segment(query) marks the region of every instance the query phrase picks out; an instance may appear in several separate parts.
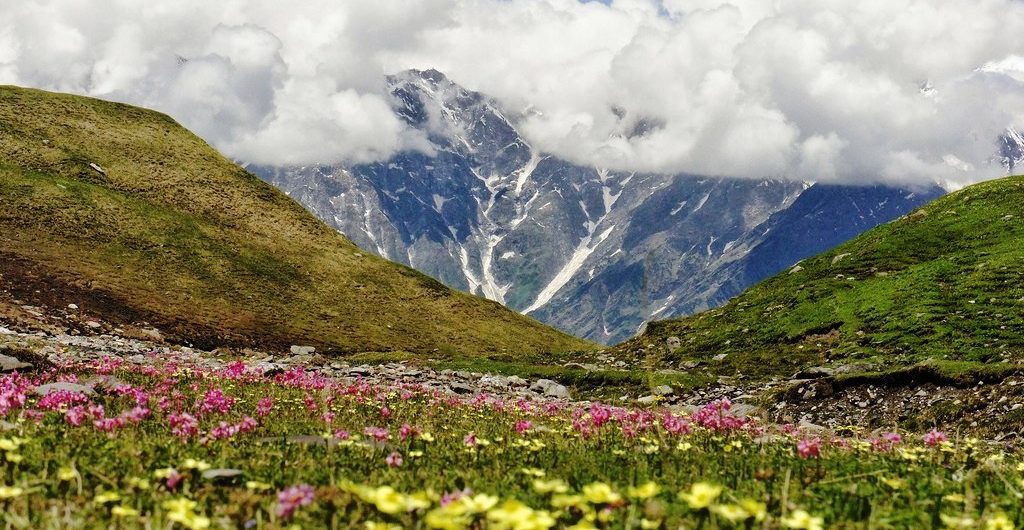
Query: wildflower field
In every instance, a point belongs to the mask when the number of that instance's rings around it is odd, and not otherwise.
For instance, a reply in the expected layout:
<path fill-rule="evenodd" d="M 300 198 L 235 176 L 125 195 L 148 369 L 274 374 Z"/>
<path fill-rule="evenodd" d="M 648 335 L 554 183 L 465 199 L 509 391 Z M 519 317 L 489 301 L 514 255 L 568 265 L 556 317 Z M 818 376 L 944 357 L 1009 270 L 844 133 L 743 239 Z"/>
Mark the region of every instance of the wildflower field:
<path fill-rule="evenodd" d="M 170 361 L 137 367 L 111 359 L 0 377 L 0 505 L 5 526 L 12 528 L 299 528 L 435 529 L 658 528 L 1018 528 L 1024 521 L 1021 454 L 1013 448 L 949 436 L 941 432 L 859 434 L 852 428 L 839 433 L 803 432 L 791 426 L 766 425 L 731 415 L 728 401 L 716 401 L 693 413 L 618 408 L 595 403 L 504 401 L 492 396 L 456 397 L 409 384 L 386 387 L 344 383 L 301 369 L 267 375 L 239 360 L 219 370 L 198 370 Z"/>

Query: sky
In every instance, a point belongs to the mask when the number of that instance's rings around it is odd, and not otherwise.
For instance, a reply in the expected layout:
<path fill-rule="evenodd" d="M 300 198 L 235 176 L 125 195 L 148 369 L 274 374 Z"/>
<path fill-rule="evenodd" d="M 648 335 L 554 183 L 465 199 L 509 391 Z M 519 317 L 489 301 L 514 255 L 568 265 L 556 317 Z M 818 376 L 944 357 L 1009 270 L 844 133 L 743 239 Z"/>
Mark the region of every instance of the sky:
<path fill-rule="evenodd" d="M 992 161 L 997 137 L 1009 127 L 1024 127 L 1024 2 L 1017 0 L 691 0 L 313 0 L 295 3 L 272 0 L 177 0 L 173 2 L 130 0 L 4 0 L 0 23 L 0 82 L 88 95 L 146 106 L 166 112 L 236 160 L 269 165 L 352 164 L 383 160 L 403 150 L 430 150 L 422 135 L 394 116 L 384 76 L 412 68 L 437 68 L 458 83 L 496 98 L 535 149 L 579 163 L 614 170 L 858 183 L 940 182 L 957 186 L 1003 174 Z M 639 121 L 652 125 L 644 135 L 631 134 Z"/>

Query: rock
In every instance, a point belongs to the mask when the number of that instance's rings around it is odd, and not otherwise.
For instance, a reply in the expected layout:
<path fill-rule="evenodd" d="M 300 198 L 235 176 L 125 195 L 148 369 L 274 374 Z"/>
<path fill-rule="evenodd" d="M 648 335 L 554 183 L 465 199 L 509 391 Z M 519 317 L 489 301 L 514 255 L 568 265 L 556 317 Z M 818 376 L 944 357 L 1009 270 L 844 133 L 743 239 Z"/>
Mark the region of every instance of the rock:
<path fill-rule="evenodd" d="M 369 376 L 372 372 L 372 368 L 367 365 L 359 365 L 361 366 L 352 367 L 348 369 L 349 375 L 358 376 Z"/>
<path fill-rule="evenodd" d="M 450 384 L 449 383 L 448 388 L 455 393 L 465 395 L 474 393 L 474 389 L 468 385 L 464 383 L 460 382 L 454 382 Z"/>
<path fill-rule="evenodd" d="M 106 393 L 110 393 L 115 391 L 120 388 L 130 387 L 130 385 L 121 380 L 116 377 L 109 375 L 101 375 L 88 379 L 85 383 L 86 385 L 94 389 L 98 389 Z"/>
<path fill-rule="evenodd" d="M 16 358 L 6 355 L 0 354 L 0 373 L 5 372 L 9 372 L 17 370 L 23 370 L 31 368 L 30 364 L 21 361 Z"/>
<path fill-rule="evenodd" d="M 845 258 L 851 255 L 850 253 L 844 253 L 837 255 L 832 259 L 831 264 L 834 265 L 838 263 L 844 259 Z"/>
<path fill-rule="evenodd" d="M 723 354 L 718 354 L 713 357 L 713 360 L 717 361 L 721 361 L 727 358 L 728 354 L 722 353 Z"/>
<path fill-rule="evenodd" d="M 794 274 L 799 272 L 803 270 L 803 266 L 797 265 L 795 266 L 789 270 L 789 274 Z"/>
<path fill-rule="evenodd" d="M 45 396 L 59 391 L 63 391 L 83 394 L 91 396 L 95 395 L 97 393 L 91 387 L 80 384 L 65 382 L 58 382 L 41 385 L 33 388 L 33 392 L 40 396 Z"/>
<path fill-rule="evenodd" d="M 806 369 L 799 372 L 790 378 L 792 380 L 804 380 L 819 379 L 831 377 L 836 373 L 832 368 L 821 366 Z"/>
<path fill-rule="evenodd" d="M 154 328 L 144 328 L 140 330 L 141 334 L 150 340 L 157 342 L 163 342 L 164 338 L 160 331 Z"/>
<path fill-rule="evenodd" d="M 508 376 L 507 379 L 510 385 L 520 387 L 528 385 L 528 381 L 521 377 L 517 376 Z"/>
<path fill-rule="evenodd" d="M 641 397 L 637 399 L 637 402 L 641 404 L 651 404 L 655 403 L 659 401 L 659 397 L 654 395 L 647 395 Z"/>
<path fill-rule="evenodd" d="M 662 396 L 666 396 L 674 394 L 674 389 L 668 385 L 661 385 L 652 389 L 652 391 L 655 395 Z"/>
<path fill-rule="evenodd" d="M 762 409 L 759 407 L 753 405 L 742 403 L 733 403 L 729 411 L 729 414 L 741 418 L 761 415 Z"/>
<path fill-rule="evenodd" d="M 71 303 L 72 304 L 68 304 L 67 307 L 68 309 L 75 310 L 79 309 L 79 307 L 77 304 Z"/>
<path fill-rule="evenodd" d="M 97 329 L 102 327 L 102 324 L 99 322 L 90 320 L 85 323 L 86 326 L 92 329 Z"/>
<path fill-rule="evenodd" d="M 100 166 L 96 163 L 90 162 L 89 167 L 102 175 L 106 176 L 107 172 Z"/>
<path fill-rule="evenodd" d="M 304 346 L 292 345 L 290 348 L 290 353 L 293 355 L 297 355 L 304 356 L 308 355 L 311 356 L 315 352 L 315 348 L 311 346 Z"/>
<path fill-rule="evenodd" d="M 219 468 L 215 469 L 208 469 L 201 474 L 202 478 L 218 484 L 228 484 L 238 482 L 244 474 L 243 470 L 228 468 Z"/>
<path fill-rule="evenodd" d="M 806 420 L 801 420 L 798 425 L 799 428 L 805 431 L 812 433 L 821 433 L 826 431 L 827 429 L 823 426 L 812 423 Z"/>
<path fill-rule="evenodd" d="M 679 337 L 675 336 L 671 336 L 666 339 L 666 345 L 670 353 L 673 353 L 681 347 L 681 341 Z"/>
<path fill-rule="evenodd" d="M 510 383 L 507 377 L 502 376 L 498 375 L 484 375 L 480 380 L 480 384 L 495 387 L 502 388 L 506 388 L 510 386 Z"/>
<path fill-rule="evenodd" d="M 539 379 L 530 386 L 530 390 L 537 392 L 547 397 L 562 399 L 569 399 L 570 395 L 566 387 L 554 381 L 546 379 Z"/>

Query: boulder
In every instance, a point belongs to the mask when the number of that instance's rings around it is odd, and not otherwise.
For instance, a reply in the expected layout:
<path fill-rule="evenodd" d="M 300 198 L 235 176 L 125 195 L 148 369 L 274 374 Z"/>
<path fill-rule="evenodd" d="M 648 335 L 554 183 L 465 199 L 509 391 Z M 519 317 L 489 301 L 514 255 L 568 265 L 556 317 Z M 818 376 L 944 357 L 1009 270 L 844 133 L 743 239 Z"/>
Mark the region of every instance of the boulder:
<path fill-rule="evenodd" d="M 666 396 L 674 394 L 674 389 L 668 385 L 661 385 L 652 389 L 652 391 L 655 395 L 662 396 Z"/>
<path fill-rule="evenodd" d="M 16 358 L 6 355 L 0 354 L 0 373 L 18 370 L 23 370 L 31 368 L 30 364 L 21 361 Z"/>
<path fill-rule="evenodd" d="M 92 396 L 96 394 L 92 387 L 80 384 L 65 382 L 57 382 L 41 385 L 33 388 L 33 392 L 40 396 L 46 396 L 52 393 L 63 391 L 77 393 Z"/>
<path fill-rule="evenodd" d="M 551 398 L 564 399 L 569 399 L 570 395 L 568 389 L 563 385 L 551 380 L 545 379 L 539 379 L 530 386 L 530 390 Z"/>
<path fill-rule="evenodd" d="M 301 355 L 299 356 L 311 355 L 315 352 L 315 348 L 311 346 L 306 346 L 292 345 L 290 348 L 290 353 L 293 355 Z"/>
<path fill-rule="evenodd" d="M 673 353 L 681 347 L 681 339 L 676 336 L 671 336 L 666 339 L 666 345 L 670 353 Z"/>

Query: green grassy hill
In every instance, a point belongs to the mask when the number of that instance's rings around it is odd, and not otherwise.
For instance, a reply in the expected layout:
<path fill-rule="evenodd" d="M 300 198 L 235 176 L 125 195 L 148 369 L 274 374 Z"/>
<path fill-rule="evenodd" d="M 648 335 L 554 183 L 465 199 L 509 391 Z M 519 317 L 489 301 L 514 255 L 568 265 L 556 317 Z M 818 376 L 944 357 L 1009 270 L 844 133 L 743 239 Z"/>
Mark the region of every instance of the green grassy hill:
<path fill-rule="evenodd" d="M 755 286 L 722 307 L 687 318 L 651 323 L 643 335 L 616 348 L 618 353 L 657 364 L 697 362 L 720 375 L 740 373 L 748 376 L 791 375 L 796 369 L 825 364 L 871 363 L 878 369 L 903 367 L 922 362 L 969 365 L 1024 361 L 1024 177 L 1010 177 L 969 187 L 937 200 L 899 220 L 878 227 L 837 248 L 817 256 Z"/>
<path fill-rule="evenodd" d="M 365 253 L 283 194 L 229 161 L 163 113 L 88 98 L 0 86 L 0 284 L 37 286 L 54 303 L 75 303 L 111 319 L 146 320 L 170 335 L 208 346 L 257 344 L 271 348 L 306 343 L 334 352 L 405 350 L 442 356 L 511 355 L 589 349 L 594 345 L 561 333 L 481 298 L 460 294 L 415 271 Z"/>

